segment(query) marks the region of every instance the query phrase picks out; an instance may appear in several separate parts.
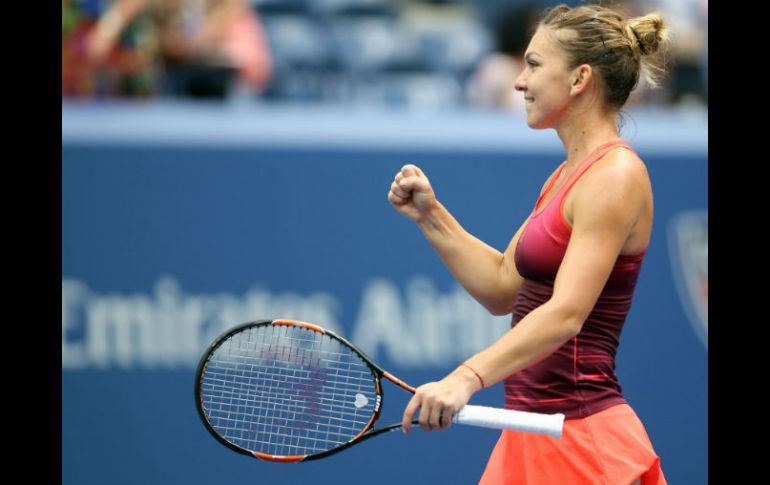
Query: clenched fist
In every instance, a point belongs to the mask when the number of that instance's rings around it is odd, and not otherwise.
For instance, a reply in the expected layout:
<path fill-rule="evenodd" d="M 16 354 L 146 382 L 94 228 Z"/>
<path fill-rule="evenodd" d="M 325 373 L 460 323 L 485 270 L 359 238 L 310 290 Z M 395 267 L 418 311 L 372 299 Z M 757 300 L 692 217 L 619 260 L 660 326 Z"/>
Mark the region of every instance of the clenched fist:
<path fill-rule="evenodd" d="M 437 204 L 435 194 L 428 179 L 420 168 L 414 165 L 408 164 L 403 167 L 396 175 L 389 191 L 388 196 L 389 202 L 401 213 L 413 221 L 417 222 Z"/>

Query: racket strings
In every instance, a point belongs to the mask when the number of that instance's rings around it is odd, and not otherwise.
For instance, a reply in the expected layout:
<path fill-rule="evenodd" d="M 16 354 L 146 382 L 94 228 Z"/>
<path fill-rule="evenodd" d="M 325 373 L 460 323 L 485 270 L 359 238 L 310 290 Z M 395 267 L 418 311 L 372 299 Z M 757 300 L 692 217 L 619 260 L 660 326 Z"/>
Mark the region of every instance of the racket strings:
<path fill-rule="evenodd" d="M 261 325 L 248 328 L 231 336 L 213 352 L 201 378 L 201 396 L 204 412 L 212 427 L 231 443 L 249 450 L 276 456 L 306 455 L 330 449 L 348 441 L 359 434 L 368 424 L 373 414 L 377 393 L 373 374 L 368 365 L 355 353 L 337 339 L 299 326 L 277 325 Z"/>
<path fill-rule="evenodd" d="M 349 405 L 336 398 L 327 397 L 329 394 L 317 396 L 312 392 L 280 394 L 255 387 L 245 386 L 235 392 L 231 390 L 226 381 L 220 380 L 219 384 L 210 381 L 202 384 L 202 390 L 212 396 L 209 402 L 209 409 L 214 410 L 220 409 L 224 406 L 232 405 L 249 406 L 256 410 L 269 409 L 259 404 L 264 402 L 269 401 L 288 412 L 303 412 L 309 416 L 323 417 L 323 413 L 313 413 L 313 407 L 305 408 L 299 405 L 305 400 L 316 399 L 325 408 L 335 412 L 329 415 L 329 419 L 349 422 L 352 426 L 356 427 L 360 416 L 358 412 L 352 412 Z M 356 386 L 360 393 L 364 393 L 370 390 L 361 386 Z M 329 387 L 335 391 L 341 391 L 337 386 Z M 273 380 L 276 384 L 281 382 Z M 337 393 L 342 395 L 342 391 Z"/>

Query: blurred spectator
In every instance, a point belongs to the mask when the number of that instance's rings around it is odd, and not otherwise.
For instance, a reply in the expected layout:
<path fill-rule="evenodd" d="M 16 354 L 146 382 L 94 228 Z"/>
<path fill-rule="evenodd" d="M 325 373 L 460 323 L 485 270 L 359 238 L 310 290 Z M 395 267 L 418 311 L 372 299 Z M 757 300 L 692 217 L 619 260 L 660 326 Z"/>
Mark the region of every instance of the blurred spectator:
<path fill-rule="evenodd" d="M 443 104 L 475 106 L 524 113 L 523 96 L 514 89 L 514 81 L 524 68 L 523 55 L 543 9 L 556 5 L 561 0 L 403 0 L 396 2 L 373 0 L 62 0 L 62 96 L 149 96 L 154 94 L 193 97 L 225 97 L 235 89 L 251 95 L 258 93 L 283 99 L 328 99 L 338 103 L 358 98 L 385 103 L 404 98 L 409 105 L 422 98 L 411 94 L 428 91 Z M 649 90 L 642 79 L 625 106 L 707 103 L 707 0 L 602 0 L 631 18 L 645 11 L 660 10 L 672 30 L 672 57 L 666 62 L 669 72 L 660 89 Z M 489 49 L 490 36 L 495 38 L 494 52 Z M 268 33 L 263 33 L 262 17 Z"/>
<path fill-rule="evenodd" d="M 272 65 L 268 44 L 257 15 L 246 0 L 115 0 L 103 14 L 94 28 L 90 29 L 85 45 L 78 38 L 78 56 L 84 52 L 97 77 L 107 75 L 125 76 L 124 62 L 117 70 L 115 61 L 124 50 L 126 34 L 144 25 L 144 49 L 133 49 L 145 54 L 142 59 L 157 66 L 161 75 L 155 77 L 157 92 L 165 95 L 224 98 L 232 87 L 252 93 L 261 93 L 270 81 Z M 77 56 L 71 56 L 70 60 L 77 60 Z"/>
<path fill-rule="evenodd" d="M 524 67 L 523 57 L 531 37 L 540 18 L 541 8 L 529 3 L 519 4 L 504 11 L 497 21 L 494 30 L 496 46 L 495 51 L 486 56 L 478 65 L 467 84 L 467 94 L 471 104 L 483 107 L 501 109 L 521 113 L 525 113 L 524 97 L 514 89 L 514 82 Z"/>
<path fill-rule="evenodd" d="M 97 0 L 62 0 L 62 96 L 86 97 L 103 96 L 119 97 L 123 96 L 140 97 L 155 94 L 159 72 L 156 60 L 156 49 L 153 26 L 144 18 L 138 18 L 124 29 L 120 37 L 108 54 L 101 59 L 98 68 L 92 61 L 89 55 L 89 42 L 96 27 L 101 11 L 101 2 Z"/>
<path fill-rule="evenodd" d="M 70 96 L 90 94 L 93 90 L 91 79 L 85 62 L 84 47 L 88 32 L 92 27 L 92 22 L 89 16 L 70 0 L 62 0 L 62 96 Z"/>

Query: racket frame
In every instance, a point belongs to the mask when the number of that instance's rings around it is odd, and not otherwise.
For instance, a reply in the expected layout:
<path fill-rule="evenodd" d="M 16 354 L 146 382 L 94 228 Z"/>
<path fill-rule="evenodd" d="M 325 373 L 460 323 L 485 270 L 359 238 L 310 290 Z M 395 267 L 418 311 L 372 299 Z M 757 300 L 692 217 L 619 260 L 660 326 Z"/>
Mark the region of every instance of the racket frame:
<path fill-rule="evenodd" d="M 384 377 L 408 391 L 414 393 L 415 389 L 383 369 L 366 356 L 360 349 L 345 339 L 332 332 L 317 325 L 295 320 L 283 319 L 259 320 L 243 323 L 224 332 L 215 339 L 208 347 L 201 358 L 197 367 L 194 390 L 196 406 L 199 416 L 209 433 L 219 442 L 236 452 L 265 460 L 279 462 L 290 462 L 309 461 L 326 457 L 339 452 L 351 446 L 374 436 L 400 428 L 402 423 L 397 423 L 376 429 L 372 429 L 379 418 L 382 410 L 383 392 L 381 381 Z M 369 367 L 372 373 L 375 386 L 376 398 L 373 413 L 367 425 L 362 429 L 360 433 L 349 440 L 325 451 L 306 455 L 273 455 L 244 448 L 229 441 L 222 436 L 213 428 L 206 415 L 201 397 L 203 376 L 206 366 L 214 352 L 233 335 L 251 328 L 269 325 L 280 325 L 299 326 L 328 336 L 341 342 L 359 356 Z M 417 424 L 417 419 L 412 422 Z"/>

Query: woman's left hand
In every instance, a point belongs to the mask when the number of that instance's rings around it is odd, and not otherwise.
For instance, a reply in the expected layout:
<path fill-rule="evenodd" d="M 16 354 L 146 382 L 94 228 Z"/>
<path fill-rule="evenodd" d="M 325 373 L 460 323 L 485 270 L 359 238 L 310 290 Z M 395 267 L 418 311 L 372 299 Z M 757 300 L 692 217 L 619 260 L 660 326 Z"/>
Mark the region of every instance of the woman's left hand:
<path fill-rule="evenodd" d="M 413 418 L 419 408 L 420 411 L 418 420 L 421 427 L 424 431 L 444 430 L 451 425 L 452 418 L 469 400 L 473 393 L 481 389 L 481 385 L 477 377 L 470 371 L 462 367 L 458 368 L 443 379 L 439 381 L 427 383 L 417 388 L 414 395 L 407 405 L 403 414 L 402 427 L 405 433 L 409 433 Z"/>

